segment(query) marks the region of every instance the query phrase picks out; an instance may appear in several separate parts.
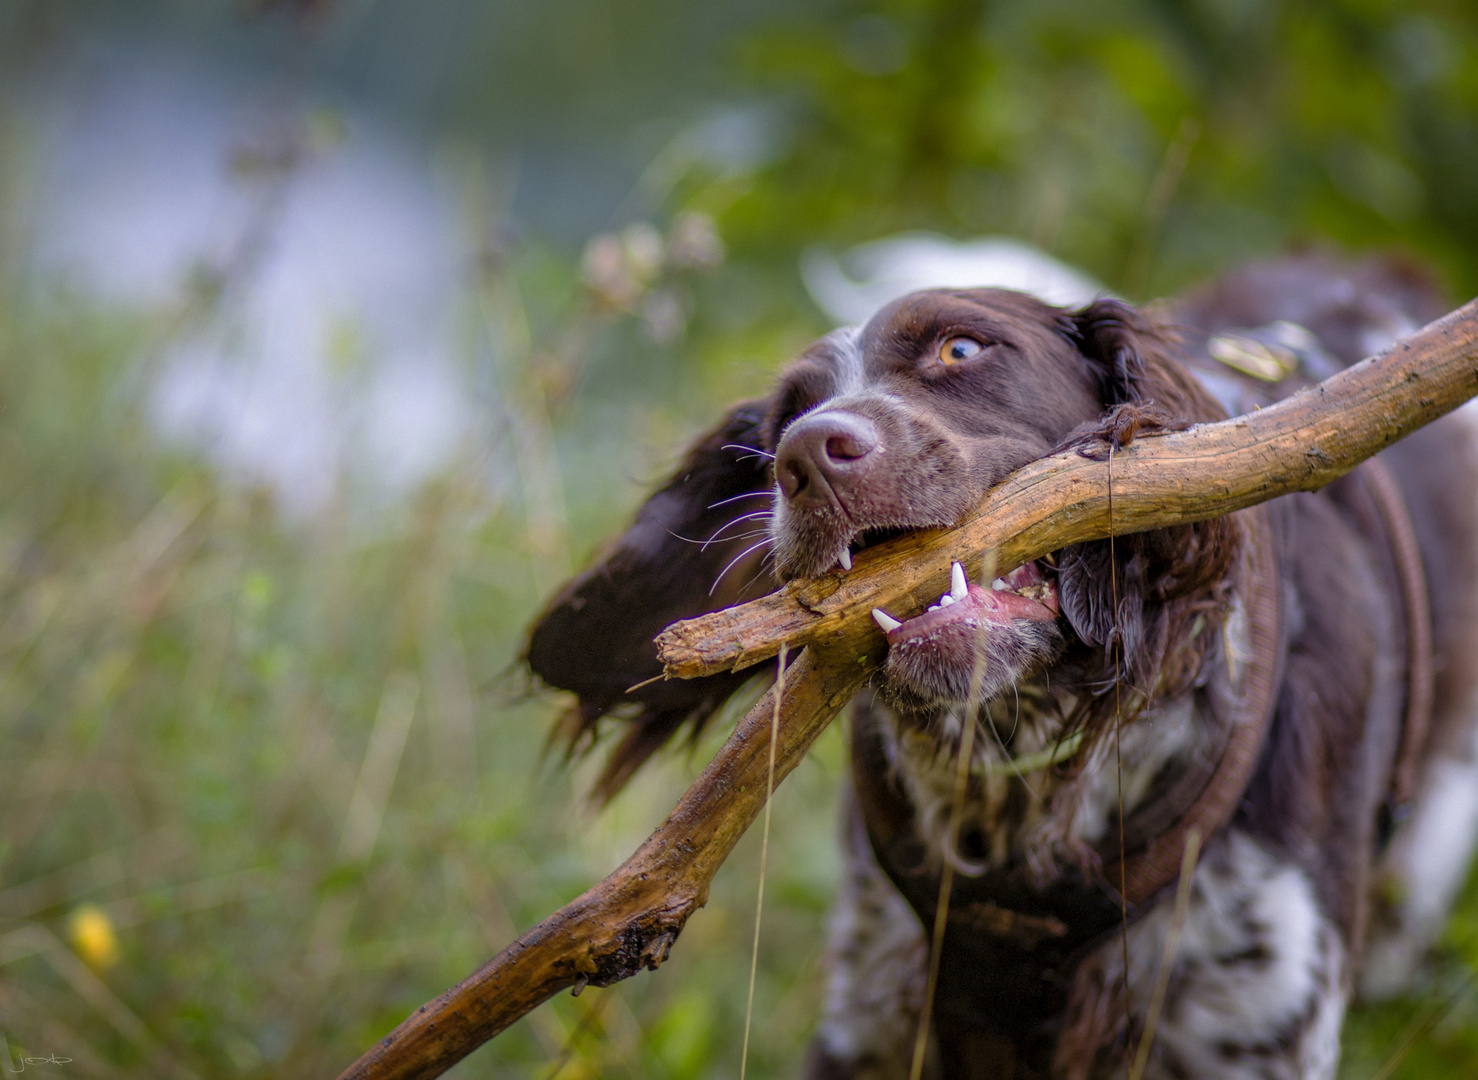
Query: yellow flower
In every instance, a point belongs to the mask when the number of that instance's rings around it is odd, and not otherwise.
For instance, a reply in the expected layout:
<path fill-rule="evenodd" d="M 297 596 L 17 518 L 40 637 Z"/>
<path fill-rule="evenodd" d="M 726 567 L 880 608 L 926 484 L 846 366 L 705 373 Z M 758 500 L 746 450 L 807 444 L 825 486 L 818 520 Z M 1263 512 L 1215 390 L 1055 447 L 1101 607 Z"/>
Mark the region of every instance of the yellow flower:
<path fill-rule="evenodd" d="M 119 949 L 115 928 L 108 914 L 100 907 L 90 904 L 79 906 L 72 914 L 70 920 L 70 941 L 76 951 L 87 964 L 95 969 L 106 969 L 116 964 L 119 958 Z"/>

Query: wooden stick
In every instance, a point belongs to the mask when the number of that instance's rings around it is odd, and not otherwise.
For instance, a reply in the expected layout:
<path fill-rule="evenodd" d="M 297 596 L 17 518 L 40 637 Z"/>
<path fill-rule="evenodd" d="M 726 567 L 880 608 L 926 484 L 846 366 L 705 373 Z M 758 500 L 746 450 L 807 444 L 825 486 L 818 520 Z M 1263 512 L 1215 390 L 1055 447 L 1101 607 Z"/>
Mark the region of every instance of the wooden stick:
<path fill-rule="evenodd" d="M 1288 493 L 1318 489 L 1416 429 L 1449 412 L 1478 393 L 1478 301 L 1473 301 L 1387 350 L 1264 410 L 1172 434 L 1142 437 L 1114 457 L 1113 532 L 1122 534 L 1211 518 Z M 950 562 L 961 561 L 972 578 L 978 575 L 981 552 L 994 552 L 997 575 L 1069 544 L 1109 536 L 1107 463 L 1068 451 L 1026 465 L 990 492 L 976 511 L 952 529 L 915 532 L 857 553 L 852 570 L 796 580 L 763 599 L 670 626 L 656 640 L 668 677 L 690 678 L 750 665 L 773 656 L 782 642 L 794 649 L 851 633 L 878 606 L 901 620 L 918 614 L 949 588 Z"/>
<path fill-rule="evenodd" d="M 884 654 L 883 640 L 868 615 L 874 605 L 906 617 L 945 590 L 951 560 L 969 561 L 994 548 L 999 573 L 1070 543 L 1108 536 L 1105 464 L 1067 453 L 1035 462 L 1005 480 L 959 528 L 910 535 L 859 553 L 851 573 L 795 582 L 771 597 L 671 627 L 658 639 L 670 676 L 702 675 L 774 656 L 782 642 L 806 648 L 787 675 L 775 760 L 777 782 L 792 771 L 827 724 L 874 672 Z M 406 1080 L 436 1076 L 563 988 L 606 985 L 660 965 L 688 917 L 706 901 L 708 883 L 763 805 L 773 700 L 767 695 L 744 719 L 660 828 L 612 875 L 525 934 L 472 976 L 421 1008 L 341 1075 L 341 1080 Z M 1476 300 L 1376 357 L 1264 411 L 1181 433 L 1140 439 L 1114 459 L 1114 531 L 1124 533 L 1214 517 L 1282 494 L 1319 488 L 1385 447 L 1478 394 L 1478 305 Z"/>
<path fill-rule="evenodd" d="M 342 1074 L 342 1080 L 405 1080 L 437 1076 L 561 989 L 606 986 L 661 964 L 689 916 L 705 903 L 713 876 L 764 805 L 774 701 L 767 693 L 738 724 L 734 733 L 660 827 L 616 872 L 526 933 L 470 977 L 415 1012 Z M 879 665 L 882 649 L 843 657 L 802 654 L 787 670 L 775 757 L 776 784 L 796 767 L 819 735 Z"/>

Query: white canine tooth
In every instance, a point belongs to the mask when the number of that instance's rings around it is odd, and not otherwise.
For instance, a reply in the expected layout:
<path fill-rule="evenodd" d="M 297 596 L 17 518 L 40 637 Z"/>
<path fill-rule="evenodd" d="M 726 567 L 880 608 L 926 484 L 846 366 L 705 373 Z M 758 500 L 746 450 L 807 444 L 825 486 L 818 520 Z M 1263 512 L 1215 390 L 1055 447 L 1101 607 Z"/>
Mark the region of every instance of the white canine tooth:
<path fill-rule="evenodd" d="M 871 614 L 874 619 L 882 630 L 886 633 L 890 632 L 902 625 L 901 622 L 893 618 L 880 608 L 873 608 Z"/>
<path fill-rule="evenodd" d="M 959 562 L 952 563 L 950 595 L 956 601 L 965 599 L 968 594 L 968 584 L 964 569 Z"/>
<path fill-rule="evenodd" d="M 1004 578 L 997 578 L 993 580 L 991 588 L 995 591 L 1010 591 L 1009 587 Z"/>
<path fill-rule="evenodd" d="M 941 605 L 937 603 L 925 609 L 929 612 L 933 612 L 939 610 Z"/>
<path fill-rule="evenodd" d="M 852 557 L 849 549 L 844 547 L 838 559 L 841 567 L 844 571 L 851 571 L 852 567 Z"/>
<path fill-rule="evenodd" d="M 957 602 L 955 597 L 949 594 L 941 596 L 938 606 L 942 607 L 951 605 Z"/>

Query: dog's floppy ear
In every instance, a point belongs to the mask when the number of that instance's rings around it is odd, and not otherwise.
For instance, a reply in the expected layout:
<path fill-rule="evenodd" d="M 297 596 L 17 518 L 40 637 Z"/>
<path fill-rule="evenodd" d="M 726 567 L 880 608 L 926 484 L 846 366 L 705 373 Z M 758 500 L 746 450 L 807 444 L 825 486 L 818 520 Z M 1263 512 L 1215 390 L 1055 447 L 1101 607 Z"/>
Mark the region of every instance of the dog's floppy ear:
<path fill-rule="evenodd" d="M 1082 643 L 1106 651 L 1117 637 L 1125 673 L 1141 690 L 1152 691 L 1156 681 L 1171 685 L 1194 674 L 1198 654 L 1194 647 L 1183 656 L 1171 655 L 1174 642 L 1192 644 L 1194 626 L 1212 627 L 1224 598 L 1236 548 L 1236 530 L 1227 518 L 1181 526 L 1070 546 L 1060 554 L 1058 569 L 1059 600 L 1064 616 Z M 1105 413 L 1096 425 L 1072 435 L 1067 443 L 1096 458 L 1128 445 L 1138 434 L 1179 429 L 1225 417 L 1220 405 L 1175 358 L 1177 344 L 1173 333 L 1122 302 L 1104 298 L 1066 315 L 1066 332 L 1095 372 Z"/>
<path fill-rule="evenodd" d="M 1131 307 L 1117 300 L 1104 298 L 1066 314 L 1063 325 L 1064 332 L 1089 362 L 1098 378 L 1098 396 L 1105 406 L 1110 407 L 1139 399 L 1137 392 L 1138 381 L 1143 374 L 1146 346 L 1157 346 L 1162 342 L 1152 325 Z"/>
<path fill-rule="evenodd" d="M 1107 410 L 1131 405 L 1121 412 L 1141 418 L 1132 430 L 1152 427 L 1161 430 L 1180 428 L 1197 422 L 1224 418 L 1225 412 L 1207 390 L 1174 358 L 1180 342 L 1172 328 L 1158 322 L 1119 300 L 1105 298 L 1064 314 L 1062 330 L 1088 362 L 1098 382 L 1098 397 Z M 1120 431 L 1125 422 L 1122 417 L 1117 421 Z"/>
<path fill-rule="evenodd" d="M 779 585 L 770 573 L 765 532 L 773 503 L 771 457 L 762 443 L 768 401 L 750 401 L 737 406 L 688 450 L 680 466 L 638 512 L 630 527 L 587 569 L 559 591 L 531 627 L 523 659 L 544 684 L 576 693 L 578 699 L 551 735 L 575 750 L 592 741 L 601 716 L 615 714 L 631 725 L 613 752 L 597 785 L 596 797 L 609 799 L 650 755 L 687 722 L 698 728 L 753 672 L 729 673 L 697 679 L 663 681 L 653 639 L 666 625 L 768 593 Z"/>
<path fill-rule="evenodd" d="M 1074 545 L 1064 549 L 1058 559 L 1058 595 L 1062 612 L 1080 642 L 1105 655 L 1117 650 L 1123 672 L 1133 686 L 1147 693 L 1176 693 L 1197 671 L 1203 641 L 1196 640 L 1219 625 L 1237 547 L 1237 533 L 1228 517 L 1118 537 Z M 1100 687 L 1112 686 L 1111 680 L 1094 679 Z"/>

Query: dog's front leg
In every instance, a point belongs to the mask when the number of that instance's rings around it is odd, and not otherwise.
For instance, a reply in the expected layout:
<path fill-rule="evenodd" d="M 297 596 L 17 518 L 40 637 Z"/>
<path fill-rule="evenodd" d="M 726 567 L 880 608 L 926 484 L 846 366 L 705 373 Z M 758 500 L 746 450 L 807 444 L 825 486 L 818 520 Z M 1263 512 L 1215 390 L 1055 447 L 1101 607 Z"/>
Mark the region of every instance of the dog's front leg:
<path fill-rule="evenodd" d="M 849 796 L 843 810 L 844 884 L 831 910 L 826 966 L 826 990 L 821 1022 L 810 1046 L 804 1073 L 806 1080 L 904 1080 L 908 1075 L 925 988 L 927 943 L 918 917 L 876 863 L 857 809 Z M 931 1061 L 925 1076 L 934 1074 Z"/>

